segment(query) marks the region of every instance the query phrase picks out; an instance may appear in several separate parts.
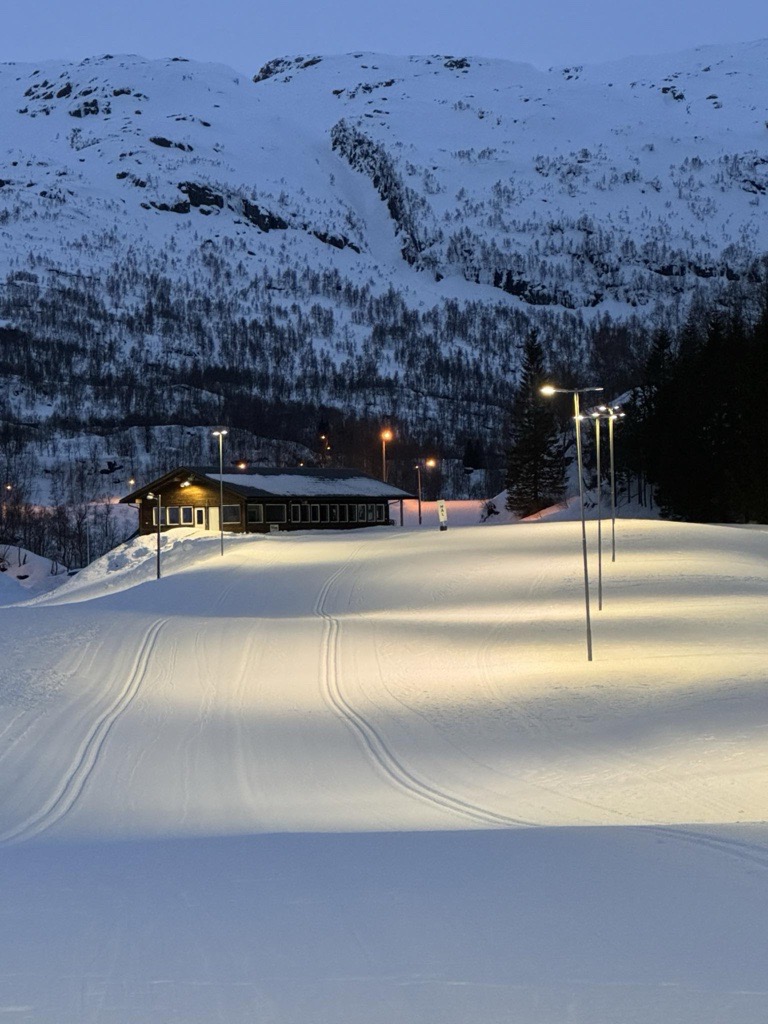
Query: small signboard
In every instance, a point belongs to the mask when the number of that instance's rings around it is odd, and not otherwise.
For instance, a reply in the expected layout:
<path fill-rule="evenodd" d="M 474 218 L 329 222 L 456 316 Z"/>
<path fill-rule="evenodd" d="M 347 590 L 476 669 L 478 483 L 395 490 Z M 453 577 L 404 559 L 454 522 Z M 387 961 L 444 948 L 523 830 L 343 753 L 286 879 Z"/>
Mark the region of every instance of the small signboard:
<path fill-rule="evenodd" d="M 439 499 L 436 504 L 437 504 L 438 517 L 441 531 L 447 530 L 447 510 L 445 500 Z"/>

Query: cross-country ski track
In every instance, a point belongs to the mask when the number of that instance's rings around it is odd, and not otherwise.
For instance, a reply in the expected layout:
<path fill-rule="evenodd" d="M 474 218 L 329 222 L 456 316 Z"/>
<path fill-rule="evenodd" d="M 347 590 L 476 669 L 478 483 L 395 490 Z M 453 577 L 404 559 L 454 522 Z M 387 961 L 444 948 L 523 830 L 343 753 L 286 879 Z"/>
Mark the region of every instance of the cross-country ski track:
<path fill-rule="evenodd" d="M 218 539 L 180 530 L 164 539 L 162 579 L 156 580 L 153 543 L 139 538 L 44 598 L 0 608 L 0 881 L 4 895 L 0 941 L 0 1015 L 37 1024 L 252 1024 L 618 1024 L 764 1024 L 768 1010 L 768 814 L 768 532 L 629 520 L 619 524 L 618 561 L 604 565 L 604 610 L 593 609 L 595 661 L 586 661 L 578 524 L 567 522 L 454 529 L 227 537 L 222 558 Z"/>

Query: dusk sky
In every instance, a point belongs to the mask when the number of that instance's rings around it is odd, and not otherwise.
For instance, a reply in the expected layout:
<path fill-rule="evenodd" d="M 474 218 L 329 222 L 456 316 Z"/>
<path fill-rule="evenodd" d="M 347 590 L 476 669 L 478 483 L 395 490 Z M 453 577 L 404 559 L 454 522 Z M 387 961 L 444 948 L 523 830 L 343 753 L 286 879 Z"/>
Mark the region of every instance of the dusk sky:
<path fill-rule="evenodd" d="M 65 5 L 46 0 L 32 0 L 5 8 L 0 39 L 0 61 L 37 61 L 52 58 L 78 59 L 104 53 L 137 53 L 148 57 L 179 56 L 223 63 L 252 74 L 267 60 L 277 56 L 310 53 L 339 53 L 361 50 L 395 53 L 439 53 L 496 57 L 527 61 L 543 69 L 553 64 L 598 62 L 633 55 L 674 51 L 709 43 L 745 41 L 768 37 L 768 4 L 763 0 L 646 0 L 630 4 L 623 0 L 544 0 L 538 3 L 503 0 L 391 0 L 387 3 L 364 0 L 275 0 L 271 3 L 219 0 L 215 3 L 192 0 L 132 0 L 128 3 L 106 3 L 102 0 L 71 0 Z"/>

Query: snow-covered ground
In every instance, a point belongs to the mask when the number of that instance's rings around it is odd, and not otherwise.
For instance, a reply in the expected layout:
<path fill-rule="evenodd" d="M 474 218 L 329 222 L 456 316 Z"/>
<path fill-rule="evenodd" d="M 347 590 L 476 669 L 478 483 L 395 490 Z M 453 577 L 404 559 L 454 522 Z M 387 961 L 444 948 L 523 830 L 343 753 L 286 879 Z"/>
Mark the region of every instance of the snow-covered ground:
<path fill-rule="evenodd" d="M 163 539 L 163 577 L 156 581 L 153 542 L 138 538 L 44 597 L 0 608 L 0 881 L 0 1012 L 7 1020 L 51 1024 L 247 1024 L 566 1024 L 763 1024 L 768 1017 L 768 837 L 766 788 L 768 707 L 768 535 L 767 531 L 620 519 L 616 563 L 604 547 L 604 610 L 593 603 L 594 662 L 586 661 L 579 524 L 567 521 L 439 530 L 433 528 L 227 538 L 222 559 L 217 539 L 179 530 Z"/>

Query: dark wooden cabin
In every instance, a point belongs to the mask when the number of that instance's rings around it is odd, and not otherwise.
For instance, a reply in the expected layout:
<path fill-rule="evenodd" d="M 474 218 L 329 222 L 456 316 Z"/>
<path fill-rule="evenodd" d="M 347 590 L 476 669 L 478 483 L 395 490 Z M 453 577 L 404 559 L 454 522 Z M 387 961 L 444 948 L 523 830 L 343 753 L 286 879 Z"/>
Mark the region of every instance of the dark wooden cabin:
<path fill-rule="evenodd" d="M 145 534 L 157 531 L 159 506 L 161 529 L 189 527 L 218 532 L 220 528 L 220 508 L 223 512 L 223 529 L 229 532 L 262 532 L 317 529 L 353 529 L 391 524 L 390 503 L 398 502 L 402 522 L 402 501 L 414 495 L 353 469 L 339 468 L 262 468 L 232 469 L 225 467 L 221 478 L 217 467 L 179 467 L 119 499 L 122 503 L 136 505 L 139 510 L 139 532 Z"/>

